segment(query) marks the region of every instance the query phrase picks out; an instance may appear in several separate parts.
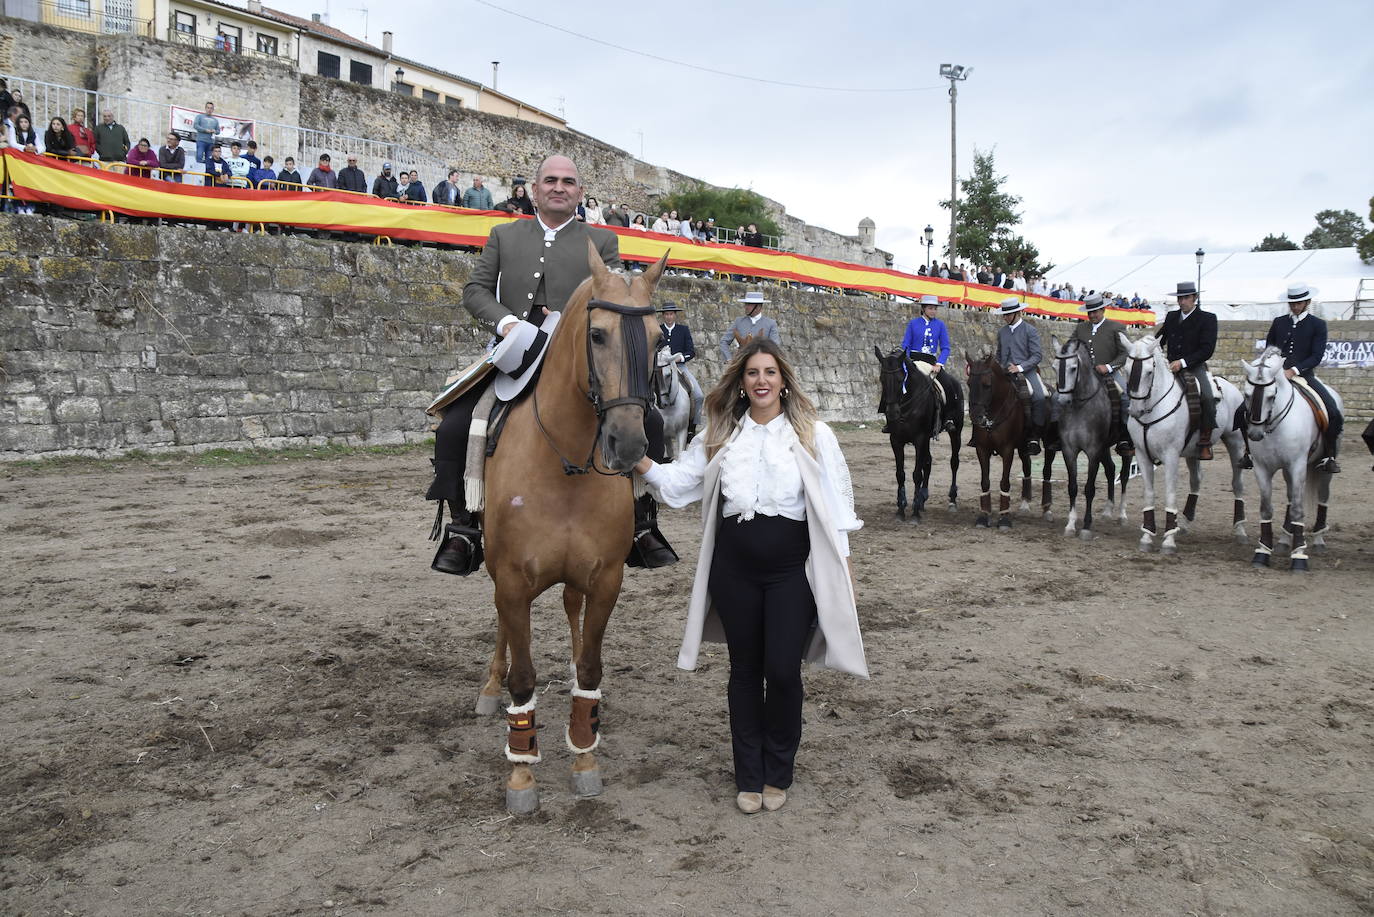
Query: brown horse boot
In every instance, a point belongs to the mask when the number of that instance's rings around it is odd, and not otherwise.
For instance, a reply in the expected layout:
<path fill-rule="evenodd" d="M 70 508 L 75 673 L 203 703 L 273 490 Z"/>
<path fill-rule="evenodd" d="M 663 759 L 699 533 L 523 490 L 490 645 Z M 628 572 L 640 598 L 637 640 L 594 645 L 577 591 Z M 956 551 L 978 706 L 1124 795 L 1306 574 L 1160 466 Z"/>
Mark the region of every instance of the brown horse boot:
<path fill-rule="evenodd" d="M 1206 428 L 1200 431 L 1198 444 L 1199 448 L 1199 459 L 1205 461 L 1213 460 L 1213 452 L 1211 446 L 1212 429 Z"/>
<path fill-rule="evenodd" d="M 633 541 L 626 562 L 629 567 L 656 568 L 678 563 L 679 557 L 658 528 L 656 523 L 657 511 L 656 504 L 651 495 L 645 494 L 635 501 L 635 517 Z"/>
<path fill-rule="evenodd" d="M 599 744 L 599 702 L 601 698 L 601 690 L 587 691 L 575 687 L 572 691 L 572 705 L 568 728 L 565 737 L 568 748 L 575 754 L 584 754 L 595 750 Z"/>
<path fill-rule="evenodd" d="M 541 761 L 537 740 L 537 727 L 535 721 L 535 707 L 537 698 L 532 697 L 525 705 L 507 707 L 508 738 L 505 751 L 507 759 L 513 762 L 531 764 Z"/>

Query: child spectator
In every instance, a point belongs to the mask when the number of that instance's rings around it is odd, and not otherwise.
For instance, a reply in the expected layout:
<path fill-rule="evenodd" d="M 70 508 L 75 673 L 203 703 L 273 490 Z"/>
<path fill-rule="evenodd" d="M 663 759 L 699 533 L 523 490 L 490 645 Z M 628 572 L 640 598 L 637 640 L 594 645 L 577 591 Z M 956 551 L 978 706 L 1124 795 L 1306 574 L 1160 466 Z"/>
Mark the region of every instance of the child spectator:
<path fill-rule="evenodd" d="M 74 155 L 75 141 L 67 127 L 66 123 L 61 117 L 55 117 L 51 121 L 49 126 L 44 135 L 44 145 L 47 155 L 65 157 Z"/>
<path fill-rule="evenodd" d="M 257 143 L 253 140 L 247 141 L 247 150 L 243 153 L 243 157 L 248 160 L 253 169 L 261 168 L 262 164 L 262 160 L 257 155 Z"/>
<path fill-rule="evenodd" d="M 241 187 L 248 178 L 248 174 L 252 167 L 248 160 L 242 156 L 242 148 L 239 141 L 232 141 L 230 149 L 230 155 L 226 161 L 232 178 L 239 180 L 232 183 Z"/>
<path fill-rule="evenodd" d="M 226 186 L 231 175 L 229 164 L 223 157 L 221 147 L 213 146 L 210 152 L 210 157 L 205 164 L 206 181 L 207 186 L 220 187 Z"/>
<path fill-rule="evenodd" d="M 290 187 L 303 185 L 301 175 L 296 169 L 294 157 L 288 156 L 284 161 L 284 167 L 277 177 L 278 186 L 285 190 L 301 191 L 301 187 Z"/>
<path fill-rule="evenodd" d="M 276 175 L 272 168 L 274 161 L 271 155 L 263 158 L 261 165 L 251 170 L 248 176 L 253 188 L 262 188 L 264 182 L 275 182 Z M 269 186 L 269 190 L 273 186 Z"/>

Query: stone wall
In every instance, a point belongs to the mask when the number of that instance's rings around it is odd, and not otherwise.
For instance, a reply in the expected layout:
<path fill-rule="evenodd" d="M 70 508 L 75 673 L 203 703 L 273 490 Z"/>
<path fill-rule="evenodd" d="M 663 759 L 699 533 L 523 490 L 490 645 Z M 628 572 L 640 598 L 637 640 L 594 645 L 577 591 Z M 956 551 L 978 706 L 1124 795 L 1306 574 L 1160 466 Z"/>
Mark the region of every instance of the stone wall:
<path fill-rule="evenodd" d="M 478 356 L 487 336 L 457 304 L 476 256 L 457 252 L 174 228 L 0 215 L 0 425 L 0 459 L 45 455 L 331 442 L 382 443 L 419 440 L 430 434 L 423 408 L 448 372 Z M 823 295 L 770 284 L 768 313 L 778 320 L 784 343 L 827 420 L 876 420 L 877 377 L 872 348 L 898 342 L 912 307 L 879 298 Z M 719 337 L 738 314 L 743 285 L 683 276 L 663 278 L 657 298 L 679 304 L 697 342 L 697 376 L 708 388 L 720 373 Z M 990 348 L 1000 319 L 977 310 L 948 310 L 957 373 L 965 350 L 976 355 Z M 1374 414 L 1374 369 L 1322 372 L 1345 396 L 1354 430 Z M 1215 368 L 1236 380 L 1235 360 L 1252 355 L 1265 323 L 1226 323 Z M 1374 322 L 1334 324 L 1333 337 L 1374 340 Z M 1048 354 L 1051 334 L 1067 335 L 1073 323 L 1036 320 Z"/>
<path fill-rule="evenodd" d="M 3 16 L 0 20 L 0 71 L 46 82 L 86 89 L 94 89 L 95 54 L 96 36 Z M 34 110 L 35 119 L 39 120 L 39 113 Z"/>

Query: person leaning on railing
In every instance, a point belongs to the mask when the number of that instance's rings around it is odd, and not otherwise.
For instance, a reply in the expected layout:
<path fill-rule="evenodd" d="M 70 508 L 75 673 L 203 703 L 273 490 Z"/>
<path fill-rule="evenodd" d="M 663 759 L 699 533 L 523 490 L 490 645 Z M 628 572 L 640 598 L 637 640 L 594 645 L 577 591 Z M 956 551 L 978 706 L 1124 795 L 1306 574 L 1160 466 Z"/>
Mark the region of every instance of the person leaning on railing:
<path fill-rule="evenodd" d="M 338 187 L 338 175 L 332 170 L 331 158 L 328 152 L 320 155 L 317 167 L 311 172 L 306 184 L 310 186 L 312 191 L 319 188 L 334 189 Z"/>
<path fill-rule="evenodd" d="M 273 157 L 267 156 L 263 158 L 260 166 L 251 170 L 248 176 L 252 188 L 273 188 L 277 176 L 273 168 L 274 162 Z"/>
<path fill-rule="evenodd" d="M 283 190 L 301 190 L 298 186 L 302 185 L 303 181 L 299 173 L 296 169 L 294 157 L 289 156 L 284 159 L 284 167 L 279 173 L 276 180 L 276 188 Z"/>
<path fill-rule="evenodd" d="M 102 162 L 125 162 L 132 145 L 125 127 L 115 121 L 113 110 L 106 109 L 101 112 L 102 123 L 95 128 L 96 146 L 96 154 Z"/>
<path fill-rule="evenodd" d="M 170 132 L 166 135 L 164 144 L 157 152 L 160 175 L 164 180 L 178 183 L 182 182 L 181 172 L 185 169 L 185 152 L 180 145 L 180 138 L 174 132 Z"/>
<path fill-rule="evenodd" d="M 44 135 L 44 142 L 45 152 L 49 155 L 67 157 L 75 155 L 75 141 L 70 132 L 64 119 L 54 116 Z"/>
<path fill-rule="evenodd" d="M 210 155 L 205 164 L 206 184 L 215 187 L 222 187 L 226 186 L 231 175 L 229 163 L 223 159 L 221 147 L 215 146 L 210 150 Z"/>
<path fill-rule="evenodd" d="M 138 177 L 150 177 L 153 169 L 157 168 L 159 164 L 158 156 L 151 148 L 149 138 L 140 138 L 134 149 L 130 150 L 125 161 L 129 167 L 127 174 Z"/>
<path fill-rule="evenodd" d="M 94 155 L 96 141 L 94 133 L 85 123 L 85 109 L 75 108 L 71 113 L 71 121 L 67 127 L 75 140 L 74 155 L 88 158 Z"/>

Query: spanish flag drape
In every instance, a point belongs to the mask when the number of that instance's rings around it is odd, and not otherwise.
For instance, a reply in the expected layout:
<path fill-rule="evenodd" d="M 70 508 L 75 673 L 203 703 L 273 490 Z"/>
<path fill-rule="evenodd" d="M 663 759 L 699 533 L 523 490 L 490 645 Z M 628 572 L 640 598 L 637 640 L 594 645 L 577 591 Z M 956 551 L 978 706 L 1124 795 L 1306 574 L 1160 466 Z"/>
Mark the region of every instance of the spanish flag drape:
<path fill-rule="evenodd" d="M 133 176 L 9 149 L 2 150 L 6 176 L 16 197 L 78 210 L 107 211 L 133 216 L 208 221 L 277 224 L 477 247 L 482 247 L 493 225 L 519 218 L 508 214 L 438 206 L 414 206 L 346 192 L 317 192 L 212 188 Z M 678 236 L 616 228 L 623 260 L 650 264 L 668 250 L 670 266 L 910 297 L 933 293 L 943 301 L 993 309 L 1009 293 L 1001 288 L 913 275 L 892 270 L 737 245 L 694 243 Z M 1080 318 L 1079 303 L 1023 294 L 1030 314 Z M 1153 324 L 1153 314 L 1108 308 L 1108 317 L 1130 324 Z"/>

